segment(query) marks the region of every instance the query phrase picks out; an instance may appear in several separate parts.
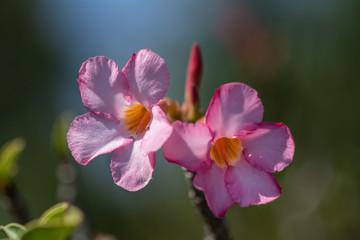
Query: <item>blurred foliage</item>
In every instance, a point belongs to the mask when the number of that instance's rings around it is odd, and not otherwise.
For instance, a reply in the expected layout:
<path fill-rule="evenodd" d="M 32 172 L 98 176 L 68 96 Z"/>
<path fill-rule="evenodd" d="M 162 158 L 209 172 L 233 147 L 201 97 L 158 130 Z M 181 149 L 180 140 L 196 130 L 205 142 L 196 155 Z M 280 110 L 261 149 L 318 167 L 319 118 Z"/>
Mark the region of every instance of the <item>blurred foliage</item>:
<path fill-rule="evenodd" d="M 22 239 L 20 237 L 26 230 L 27 229 L 23 226 L 19 224 L 13 223 L 11 223 L 5 226 L 0 226 L 0 238 L 1 240 L 5 240 L 4 236 L 6 239 L 13 240 L 18 240 Z"/>
<path fill-rule="evenodd" d="M 25 141 L 19 138 L 15 139 L 7 142 L 0 150 L 0 187 L 8 184 L 12 177 L 16 175 L 17 169 L 17 161 L 25 146 Z"/>
<path fill-rule="evenodd" d="M 48 209 L 39 219 L 30 222 L 24 226 L 18 224 L 12 223 L 5 226 L 0 226 L 0 231 L 3 235 L 2 237 L 6 237 L 10 240 L 38 240 L 42 239 L 61 240 L 66 240 L 70 234 L 83 220 L 83 215 L 81 211 L 77 208 L 73 206 L 68 203 L 60 203 Z"/>
<path fill-rule="evenodd" d="M 72 118 L 73 118 L 70 113 L 64 112 L 57 117 L 53 125 L 52 130 L 52 138 L 51 136 L 52 143 L 52 147 L 56 155 L 60 159 L 66 159 L 66 158 L 70 153 L 70 152 L 67 145 L 66 135 L 70 125 Z"/>
<path fill-rule="evenodd" d="M 44 206 L 55 204 L 55 186 L 56 182 L 55 171 L 56 161 L 51 161 L 52 156 L 49 144 L 49 139 L 54 118 L 57 114 L 53 107 L 54 102 L 52 89 L 54 73 L 57 65 L 57 59 L 50 43 L 42 37 L 34 23 L 34 11 L 37 1 L 33 0 L 24 1 L 14 0 L 0 3 L 0 26 L 2 33 L 0 40 L 1 53 L 0 57 L 1 79 L 0 110 L 1 114 L 0 121 L 0 144 L 15 136 L 22 136 L 27 141 L 27 147 L 18 163 L 21 173 L 14 180 L 20 193 L 31 206 L 29 210 L 31 216 L 37 216 L 44 211 Z M 0 207 L 0 225 L 14 220 L 4 209 Z"/>

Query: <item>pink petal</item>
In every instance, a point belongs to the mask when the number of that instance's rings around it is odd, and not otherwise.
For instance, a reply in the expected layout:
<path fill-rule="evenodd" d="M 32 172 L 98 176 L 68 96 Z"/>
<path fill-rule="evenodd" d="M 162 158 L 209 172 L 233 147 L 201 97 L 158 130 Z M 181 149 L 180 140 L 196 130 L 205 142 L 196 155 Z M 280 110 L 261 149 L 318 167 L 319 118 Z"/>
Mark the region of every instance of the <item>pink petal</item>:
<path fill-rule="evenodd" d="M 215 216 L 219 218 L 223 217 L 228 209 L 235 203 L 229 194 L 227 188 L 225 187 L 224 176 L 227 168 L 220 168 L 215 164 L 211 164 L 211 166 L 207 168 L 202 168 L 197 171 L 193 181 L 194 186 L 198 189 L 203 191 L 207 202 L 209 207 L 212 211 Z"/>
<path fill-rule="evenodd" d="M 151 121 L 149 125 L 149 130 L 147 131 L 146 132 L 144 136 L 140 147 L 142 151 L 147 152 L 145 153 L 155 152 L 161 148 L 164 143 L 168 138 L 171 134 L 172 130 L 172 126 L 171 125 L 168 121 L 166 116 L 159 106 L 153 106 L 151 110 L 152 117 Z"/>
<path fill-rule="evenodd" d="M 147 154 L 140 150 L 140 146 L 141 140 L 131 142 L 133 144 L 129 144 L 116 150 L 115 151 L 111 161 L 111 165 L 112 176 L 115 183 L 119 186 L 129 191 L 137 191 L 143 188 L 148 184 L 152 177 L 152 175 L 155 165 L 155 154 L 154 152 Z"/>
<path fill-rule="evenodd" d="M 209 159 L 210 143 L 213 137 L 210 131 L 206 125 L 202 123 L 194 124 L 177 121 L 173 125 L 173 132 L 163 147 L 163 154 L 165 158 L 170 162 L 178 164 L 186 168 L 190 171 L 196 171 L 204 161 L 206 161 Z"/>
<path fill-rule="evenodd" d="M 228 169 L 225 175 L 225 179 L 226 187 L 229 193 L 235 202 L 239 203 L 240 207 L 246 207 L 250 205 L 257 205 L 264 204 L 270 202 L 274 200 L 280 196 L 281 190 L 278 184 L 272 174 L 258 170 L 249 165 L 243 157 L 236 166 L 228 168 Z"/>
<path fill-rule="evenodd" d="M 284 124 L 268 123 L 261 123 L 258 129 L 251 134 L 247 135 L 242 141 L 244 149 L 244 155 L 247 161 L 253 166 L 260 170 L 271 172 L 280 171 L 291 163 L 293 158 L 294 152 L 294 142 L 290 132 L 288 128 Z"/>
<path fill-rule="evenodd" d="M 169 87 L 170 83 L 170 73 L 163 59 L 155 53 L 146 49 L 142 49 L 137 54 L 133 54 L 132 58 L 128 62 L 124 68 L 123 71 L 128 81 L 130 87 L 129 91 L 138 101 L 144 105 L 149 108 L 151 105 L 156 104 L 164 97 Z"/>
<path fill-rule="evenodd" d="M 224 85 L 217 90 L 210 104 L 205 117 L 207 125 L 215 132 L 215 138 L 224 137 L 230 137 L 235 133 L 240 131 L 245 128 L 250 124 L 261 122 L 263 113 L 263 106 L 260 99 L 259 99 L 255 90 L 245 84 L 239 83 L 230 83 Z"/>
<path fill-rule="evenodd" d="M 82 165 L 86 165 L 93 159 L 99 155 L 109 153 L 122 146 L 127 144 L 132 141 L 128 135 L 118 122 L 110 121 L 92 113 L 88 113 L 83 115 L 76 117 L 72 123 L 67 134 L 67 139 L 69 148 L 75 160 Z"/>
<path fill-rule="evenodd" d="M 105 113 L 110 114 L 119 120 L 121 111 L 126 103 L 125 96 L 127 95 L 128 87 L 122 73 L 118 69 L 116 63 L 112 60 L 102 56 L 91 58 L 82 64 L 79 73 L 79 79 L 78 79 L 82 100 L 85 107 L 90 111 L 94 113 Z"/>

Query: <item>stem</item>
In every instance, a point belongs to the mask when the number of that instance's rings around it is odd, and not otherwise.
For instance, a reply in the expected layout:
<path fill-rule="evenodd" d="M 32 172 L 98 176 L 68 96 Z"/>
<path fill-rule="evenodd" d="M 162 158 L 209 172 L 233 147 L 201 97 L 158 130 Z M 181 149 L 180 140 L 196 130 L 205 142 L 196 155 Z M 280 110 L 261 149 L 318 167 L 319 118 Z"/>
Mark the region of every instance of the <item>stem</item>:
<path fill-rule="evenodd" d="M 204 240 L 231 240 L 228 224 L 225 218 L 220 219 L 214 216 L 212 212 L 208 206 L 203 192 L 195 188 L 192 183 L 195 175 L 194 173 L 189 171 L 185 170 L 185 177 L 188 182 L 190 187 L 189 192 L 189 196 L 193 204 L 198 210 L 202 215 L 202 217 L 205 223 L 204 230 Z"/>
<path fill-rule="evenodd" d="M 25 203 L 18 193 L 18 192 L 15 186 L 12 182 L 9 182 L 4 188 L 4 194 L 8 199 L 10 203 L 10 209 L 13 214 L 17 219 L 20 224 L 24 224 L 28 222 L 29 220 L 28 212 L 27 207 Z"/>

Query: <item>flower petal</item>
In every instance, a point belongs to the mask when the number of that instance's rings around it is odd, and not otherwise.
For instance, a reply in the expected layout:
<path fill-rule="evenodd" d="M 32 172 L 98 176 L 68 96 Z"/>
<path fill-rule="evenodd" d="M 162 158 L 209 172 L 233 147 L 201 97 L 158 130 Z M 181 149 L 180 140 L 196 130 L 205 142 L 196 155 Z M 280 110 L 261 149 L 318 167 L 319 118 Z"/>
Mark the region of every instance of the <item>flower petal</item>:
<path fill-rule="evenodd" d="M 294 142 L 288 127 L 281 123 L 280 124 L 272 123 L 261 123 L 258 129 L 251 134 L 247 135 L 242 141 L 244 149 L 244 155 L 247 161 L 254 167 L 260 170 L 271 172 L 280 171 L 291 163 L 293 158 L 294 152 Z"/>
<path fill-rule="evenodd" d="M 255 90 L 245 84 L 239 83 L 230 83 L 224 85 L 217 90 L 210 104 L 205 117 L 207 125 L 215 132 L 215 138 L 224 137 L 231 137 L 233 134 L 242 130 L 249 124 L 261 122 L 263 114 L 263 106 L 260 99 L 259 99 Z"/>
<path fill-rule="evenodd" d="M 88 114 L 81 115 L 75 118 L 71 125 L 67 134 L 67 139 L 69 148 L 75 160 L 82 165 L 86 165 L 97 156 L 111 152 L 120 147 L 127 144 L 133 140 L 128 139 L 129 135 L 125 131 L 118 122 L 110 121 L 91 113 L 86 113 Z"/>
<path fill-rule="evenodd" d="M 140 150 L 141 139 L 133 142 L 129 144 L 116 150 L 111 160 L 111 165 L 112 176 L 115 183 L 119 186 L 129 191 L 135 191 L 139 190 L 143 188 L 148 184 L 152 177 L 152 175 L 155 165 L 155 154 L 154 152 L 146 154 Z"/>
<path fill-rule="evenodd" d="M 137 54 L 133 54 L 132 58 L 127 63 L 123 70 L 130 87 L 129 91 L 138 101 L 144 105 L 149 108 L 151 105 L 156 104 L 164 97 L 169 87 L 170 83 L 170 73 L 163 59 L 155 53 L 146 49 L 142 49 Z"/>
<path fill-rule="evenodd" d="M 122 74 L 118 69 L 116 63 L 112 60 L 102 56 L 89 59 L 83 63 L 79 71 L 79 77 L 78 81 L 82 100 L 85 107 L 90 111 L 94 113 L 105 113 L 110 114 L 118 119 L 120 118 L 120 114 L 126 102 L 126 94 L 127 96 L 128 86 Z"/>
<path fill-rule="evenodd" d="M 173 131 L 170 137 L 165 143 L 163 147 L 163 154 L 167 161 L 178 164 L 186 168 L 190 171 L 196 171 L 200 167 L 201 163 L 209 159 L 210 143 L 213 137 L 209 129 L 205 124 L 201 123 L 195 124 L 177 121 L 173 123 Z"/>
<path fill-rule="evenodd" d="M 215 164 L 211 164 L 211 166 L 207 168 L 202 168 L 197 171 L 193 181 L 194 186 L 198 189 L 203 191 L 207 202 L 209 207 L 212 211 L 215 216 L 219 218 L 223 217 L 228 209 L 235 203 L 229 194 L 227 188 L 225 187 L 224 176 L 227 168 L 220 168 Z"/>
<path fill-rule="evenodd" d="M 229 193 L 235 202 L 239 203 L 240 207 L 246 207 L 250 205 L 257 205 L 264 204 L 270 202 L 274 200 L 280 196 L 281 190 L 278 184 L 272 174 L 258 170 L 249 165 L 246 160 L 242 158 L 237 165 L 228 169 L 225 175 L 225 179 L 226 187 Z"/>
<path fill-rule="evenodd" d="M 160 149 L 171 134 L 172 130 L 172 126 L 171 125 L 168 121 L 166 116 L 159 106 L 153 106 L 151 110 L 152 117 L 151 121 L 149 125 L 149 130 L 147 131 L 146 132 L 144 136 L 140 147 L 142 151 L 146 153 L 155 152 Z"/>

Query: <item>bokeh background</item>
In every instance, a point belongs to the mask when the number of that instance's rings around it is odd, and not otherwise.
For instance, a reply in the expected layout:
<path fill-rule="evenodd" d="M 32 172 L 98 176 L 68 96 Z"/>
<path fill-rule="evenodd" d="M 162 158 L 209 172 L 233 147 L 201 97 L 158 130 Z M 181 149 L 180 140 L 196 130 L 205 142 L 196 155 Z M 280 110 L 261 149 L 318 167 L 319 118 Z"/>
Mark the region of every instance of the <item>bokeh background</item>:
<path fill-rule="evenodd" d="M 234 1 L 228 0 L 175 1 L 157 0 L 148 1 L 26 0 L 1 1 L 0 14 L 0 76 L 0 145 L 16 137 L 22 137 L 28 142 L 19 162 L 19 174 L 15 180 L 21 194 L 28 203 L 31 217 L 35 218 L 57 201 L 56 157 L 51 146 L 52 126 L 59 115 L 66 111 L 72 117 L 87 112 L 82 105 L 76 78 L 80 65 L 90 57 L 104 55 L 116 61 L 121 69 L 133 53 L 143 48 L 152 49 L 165 59 L 172 76 L 171 86 L 167 96 L 182 101 L 187 63 L 192 43 L 198 42 L 203 52 L 204 72 L 200 95 L 202 108 L 206 109 L 216 89 L 223 83 L 238 81 L 246 83 L 256 89 L 265 106 L 264 121 L 285 123 L 290 128 L 295 140 L 296 149 L 293 163 L 276 177 L 283 190 L 281 197 L 270 204 L 246 208 L 232 207 L 227 215 L 234 239 L 279 239 L 283 240 L 308 239 L 360 239 L 360 160 L 359 128 L 360 58 L 360 2 L 356 0 L 281 1 L 277 0 Z M 78 173 L 77 205 L 85 212 L 89 233 L 110 233 L 118 239 L 201 239 L 203 222 L 187 198 L 187 186 L 180 167 L 167 163 L 159 152 L 152 182 L 142 191 L 131 193 L 116 186 L 111 178 L 110 155 L 97 158 L 85 167 L 73 163 Z M 0 226 L 15 220 L 0 206 Z"/>

